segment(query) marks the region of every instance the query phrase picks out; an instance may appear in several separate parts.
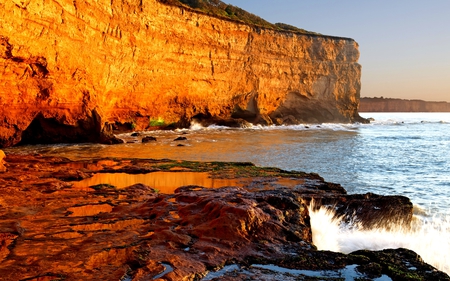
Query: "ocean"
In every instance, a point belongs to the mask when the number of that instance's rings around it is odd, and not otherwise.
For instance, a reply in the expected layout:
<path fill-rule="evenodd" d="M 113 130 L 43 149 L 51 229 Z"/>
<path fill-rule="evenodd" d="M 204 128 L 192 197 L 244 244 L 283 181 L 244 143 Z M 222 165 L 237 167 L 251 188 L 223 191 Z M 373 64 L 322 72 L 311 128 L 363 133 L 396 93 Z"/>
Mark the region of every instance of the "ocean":
<path fill-rule="evenodd" d="M 414 205 L 416 223 L 413 229 L 386 229 L 360 230 L 333 219 L 333 214 L 323 209 L 312 214 L 314 242 L 320 249 L 349 252 L 359 249 L 408 248 L 420 254 L 425 261 L 450 274 L 450 207 L 448 203 L 450 196 L 450 113 L 361 113 L 362 117 L 374 119 L 370 124 L 309 124 L 290 126 L 256 126 L 240 129 L 217 126 L 204 127 L 192 123 L 191 128 L 173 131 L 159 131 L 143 132 L 138 138 L 125 133 L 118 136 L 129 143 L 119 145 L 79 144 L 44 145 L 17 147 L 5 149 L 6 153 L 36 153 L 63 156 L 74 160 L 99 157 L 163 158 L 199 161 L 246 161 L 261 166 L 277 167 L 284 169 L 318 173 L 327 181 L 341 184 L 350 193 L 365 193 L 370 192 L 385 195 L 403 195 L 409 197 Z M 141 143 L 138 139 L 147 135 L 156 137 L 157 142 Z M 173 140 L 182 135 L 188 139 L 183 141 Z"/>

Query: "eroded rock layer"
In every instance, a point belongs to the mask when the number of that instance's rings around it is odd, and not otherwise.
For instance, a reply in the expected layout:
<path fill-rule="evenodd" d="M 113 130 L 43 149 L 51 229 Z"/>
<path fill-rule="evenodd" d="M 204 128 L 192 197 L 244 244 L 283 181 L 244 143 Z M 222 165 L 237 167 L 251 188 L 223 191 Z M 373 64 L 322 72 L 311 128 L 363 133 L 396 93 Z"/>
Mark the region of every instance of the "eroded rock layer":
<path fill-rule="evenodd" d="M 0 280 L 174 280 L 313 280 L 303 275 L 296 277 L 288 272 L 281 273 L 260 267 L 276 265 L 291 270 L 315 271 L 323 275 L 319 280 L 338 280 L 344 270 L 356 271 L 361 280 L 380 278 L 387 280 L 450 280 L 448 276 L 423 262 L 417 254 L 409 250 L 361 251 L 348 255 L 316 250 L 313 244 L 308 204 L 313 199 L 334 208 L 339 216 L 349 214 L 367 227 L 378 226 L 383 222 L 404 223 L 406 227 L 412 218 L 412 205 L 408 198 L 400 196 L 348 195 L 340 185 L 324 182 L 320 175 L 297 172 L 289 172 L 273 168 L 258 168 L 249 163 L 208 163 L 142 159 L 96 159 L 74 162 L 64 158 L 22 155 L 6 155 L 5 170 L 0 176 Z M 93 185 L 86 182 L 101 174 L 121 179 L 144 174 L 164 176 L 150 185 L 130 182 L 126 185 L 112 185 L 113 181 L 105 180 Z M 179 186 L 173 180 L 187 175 L 194 175 L 196 184 Z M 234 269 L 227 272 L 214 272 L 228 266 Z M 159 186 L 170 186 L 174 192 L 169 192 Z"/>
<path fill-rule="evenodd" d="M 357 62 L 359 56 L 358 45 L 352 39 L 281 32 L 252 26 L 208 16 L 188 8 L 163 5 L 156 0 L 98 1 L 47 0 L 31 1 L 5 0 L 0 5 L 0 148 L 20 143 L 34 143 L 96 141 L 107 141 L 112 129 L 142 129 L 171 124 L 186 127 L 194 116 L 198 119 L 217 118 L 221 119 L 242 118 L 250 122 L 268 124 L 307 122 L 351 122 L 360 119 L 357 112 L 360 88 L 360 66 Z"/>

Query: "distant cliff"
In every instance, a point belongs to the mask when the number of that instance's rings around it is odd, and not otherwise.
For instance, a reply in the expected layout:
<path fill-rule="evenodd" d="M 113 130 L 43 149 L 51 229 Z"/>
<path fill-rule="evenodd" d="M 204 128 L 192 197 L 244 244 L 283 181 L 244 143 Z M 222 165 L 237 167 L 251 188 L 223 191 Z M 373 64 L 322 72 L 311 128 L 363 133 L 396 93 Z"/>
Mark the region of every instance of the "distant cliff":
<path fill-rule="evenodd" d="M 5 0 L 0 3 L 0 147 L 10 146 L 18 143 L 93 142 L 109 142 L 113 130 L 132 130 L 149 129 L 165 126 L 188 126 L 192 118 L 207 120 L 242 120 L 262 124 L 281 124 L 305 122 L 352 122 L 361 120 L 357 112 L 359 102 L 361 66 L 357 63 L 359 56 L 358 45 L 353 39 L 279 31 L 210 16 L 187 7 L 166 5 L 154 0 L 137 0 L 115 1 L 98 0 L 76 1 L 71 0 L 29 1 Z"/>
<path fill-rule="evenodd" d="M 435 102 L 419 100 L 411 100 L 388 98 L 361 98 L 359 111 L 362 112 L 450 112 L 450 103 L 444 102 Z"/>

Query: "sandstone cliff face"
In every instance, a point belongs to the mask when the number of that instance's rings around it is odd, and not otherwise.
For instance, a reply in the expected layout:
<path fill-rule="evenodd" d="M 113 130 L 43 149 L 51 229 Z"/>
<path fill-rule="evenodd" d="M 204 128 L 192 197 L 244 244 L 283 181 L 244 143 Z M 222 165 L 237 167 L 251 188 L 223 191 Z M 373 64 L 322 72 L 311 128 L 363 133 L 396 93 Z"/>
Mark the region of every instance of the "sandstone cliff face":
<path fill-rule="evenodd" d="M 100 141 L 113 128 L 144 129 L 158 120 L 162 123 L 186 126 L 193 117 L 200 116 L 211 118 L 243 118 L 251 122 L 265 123 L 328 122 L 351 122 L 360 119 L 357 112 L 360 88 L 360 71 L 358 45 L 351 39 L 302 35 L 259 28 L 208 16 L 186 8 L 163 5 L 155 0 L 99 1 L 45 0 L 5 0 L 0 5 L 0 148 L 18 143 Z"/>

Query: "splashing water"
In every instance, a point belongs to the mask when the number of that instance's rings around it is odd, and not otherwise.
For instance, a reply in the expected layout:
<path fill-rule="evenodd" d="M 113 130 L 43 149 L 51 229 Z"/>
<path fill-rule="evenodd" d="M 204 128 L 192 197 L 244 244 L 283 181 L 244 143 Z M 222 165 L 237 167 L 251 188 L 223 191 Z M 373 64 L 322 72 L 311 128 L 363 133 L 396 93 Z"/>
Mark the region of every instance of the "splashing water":
<path fill-rule="evenodd" d="M 313 242 L 319 250 L 327 250 L 346 253 L 364 249 L 369 250 L 380 250 L 387 249 L 406 248 L 414 251 L 420 255 L 424 261 L 432 265 L 443 272 L 450 274 L 450 221 L 448 217 L 438 217 L 430 218 L 419 216 L 414 216 L 413 226 L 407 229 L 401 226 L 393 227 L 391 226 L 389 230 L 382 228 L 367 229 L 361 230 L 358 226 L 345 224 L 340 218 L 336 216 L 333 210 L 322 206 L 318 209 L 311 206 L 309 208 L 312 230 Z"/>

